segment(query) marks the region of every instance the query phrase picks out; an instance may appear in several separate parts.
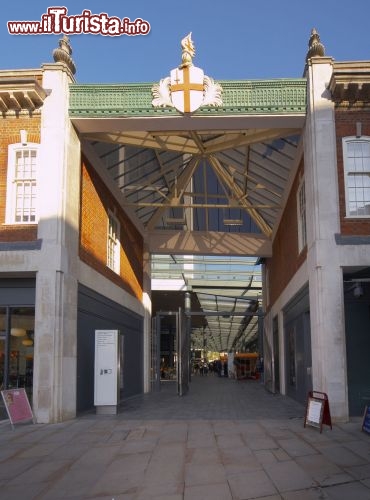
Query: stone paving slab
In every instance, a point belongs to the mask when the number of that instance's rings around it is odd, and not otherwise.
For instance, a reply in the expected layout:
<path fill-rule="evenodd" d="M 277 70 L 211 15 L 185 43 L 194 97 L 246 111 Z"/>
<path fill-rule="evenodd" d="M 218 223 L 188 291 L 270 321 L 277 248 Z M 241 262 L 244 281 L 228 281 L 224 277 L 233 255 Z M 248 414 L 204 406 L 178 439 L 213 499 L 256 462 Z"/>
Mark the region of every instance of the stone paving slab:
<path fill-rule="evenodd" d="M 0 424 L 0 500 L 202 500 L 370 500 L 370 437 L 361 431 L 361 418 L 329 427 L 325 425 L 321 434 L 318 429 L 303 426 L 304 407 L 288 398 L 269 394 L 260 383 L 242 383 L 232 380 L 209 376 L 193 380 L 189 394 L 181 398 L 175 392 L 176 384 L 169 384 L 159 393 L 132 398 L 123 403 L 118 415 L 106 416 L 87 413 L 71 421 L 49 425 L 19 425 L 13 430 L 7 422 Z"/>
<path fill-rule="evenodd" d="M 278 493 L 278 489 L 274 485 L 269 476 L 265 471 L 261 470 L 238 475 L 231 476 L 228 481 L 231 489 L 233 499 L 244 500 L 267 497 L 269 495 L 273 495 Z"/>
<path fill-rule="evenodd" d="M 264 468 L 266 472 L 273 482 L 279 492 L 283 492 L 301 489 L 307 489 L 315 486 L 315 481 L 305 470 L 292 460 L 288 461 L 280 462 L 273 464 L 267 464 Z"/>
<path fill-rule="evenodd" d="M 369 500 L 370 496 L 369 493 L 369 489 L 364 485 L 358 482 L 352 482 L 350 483 L 340 484 L 326 488 L 325 492 L 330 500 Z"/>
<path fill-rule="evenodd" d="M 193 486 L 189 486 L 185 488 L 183 500 L 233 500 L 230 489 L 228 485 L 223 483 L 218 483 L 214 484 L 201 485 Z"/>
<path fill-rule="evenodd" d="M 321 486 L 327 486 L 333 484 L 345 483 L 353 480 L 353 476 L 346 472 L 335 464 L 327 460 L 324 456 L 318 454 L 316 455 L 311 455 L 303 457 L 298 457 L 296 461 L 300 467 L 304 470 Z"/>
<path fill-rule="evenodd" d="M 308 489 L 302 490 L 282 493 L 280 498 L 284 500 L 330 500 L 330 498 L 322 488 L 315 487 Z M 345 500 L 351 500 L 349 499 L 342 499 Z"/>
<path fill-rule="evenodd" d="M 342 467 L 346 467 L 357 466 L 366 464 L 366 459 L 359 455 L 353 452 L 346 447 L 338 443 L 334 443 L 329 445 L 317 446 L 317 448 L 324 457 L 328 460 Z"/>

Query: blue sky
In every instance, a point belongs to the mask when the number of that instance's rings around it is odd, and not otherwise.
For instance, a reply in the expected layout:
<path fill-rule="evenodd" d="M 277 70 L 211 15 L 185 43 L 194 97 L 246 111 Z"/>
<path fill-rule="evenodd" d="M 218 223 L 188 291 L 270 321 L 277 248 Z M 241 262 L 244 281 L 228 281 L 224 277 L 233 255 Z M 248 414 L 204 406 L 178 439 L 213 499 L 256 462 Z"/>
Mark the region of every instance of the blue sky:
<path fill-rule="evenodd" d="M 38 68 L 44 63 L 53 61 L 52 52 L 57 46 L 60 35 L 9 35 L 6 24 L 8 20 L 39 20 L 50 6 L 65 6 L 69 16 L 81 14 L 84 9 L 88 9 L 94 14 L 106 13 L 110 16 L 127 17 L 133 20 L 140 17 L 150 23 L 152 29 L 148 35 L 112 37 L 86 34 L 74 35 L 70 37 L 73 50 L 73 58 L 77 68 L 76 79 L 79 83 L 153 82 L 169 75 L 170 70 L 179 65 L 181 58 L 180 40 L 191 31 L 196 50 L 194 64 L 204 70 L 205 74 L 219 80 L 293 78 L 302 76 L 311 28 L 316 28 L 325 47 L 325 53 L 337 61 L 354 60 L 370 60 L 370 0 L 358 0 L 350 2 L 339 2 L 335 0 L 311 0 L 307 2 L 296 0 L 185 0 L 92 0 L 68 0 L 55 2 L 6 0 L 1 7 L 0 42 L 2 48 L 0 69 L 27 68 Z"/>

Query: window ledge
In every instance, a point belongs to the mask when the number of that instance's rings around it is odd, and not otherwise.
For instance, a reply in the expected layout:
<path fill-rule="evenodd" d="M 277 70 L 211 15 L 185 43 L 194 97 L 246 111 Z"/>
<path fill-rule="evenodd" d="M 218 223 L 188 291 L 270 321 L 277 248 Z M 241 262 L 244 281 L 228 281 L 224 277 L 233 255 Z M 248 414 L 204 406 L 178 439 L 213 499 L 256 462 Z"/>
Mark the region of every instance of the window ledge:
<path fill-rule="evenodd" d="M 27 227 L 33 226 L 37 227 L 38 226 L 38 222 L 28 222 L 30 223 L 22 222 L 6 222 L 2 224 L 0 224 L 4 227 L 11 227 L 13 226 L 18 228 L 22 226 Z"/>
<path fill-rule="evenodd" d="M 346 220 L 357 220 L 361 219 L 370 220 L 370 214 L 368 215 L 362 215 L 356 216 L 350 215 L 352 216 L 347 215 L 343 218 Z"/>

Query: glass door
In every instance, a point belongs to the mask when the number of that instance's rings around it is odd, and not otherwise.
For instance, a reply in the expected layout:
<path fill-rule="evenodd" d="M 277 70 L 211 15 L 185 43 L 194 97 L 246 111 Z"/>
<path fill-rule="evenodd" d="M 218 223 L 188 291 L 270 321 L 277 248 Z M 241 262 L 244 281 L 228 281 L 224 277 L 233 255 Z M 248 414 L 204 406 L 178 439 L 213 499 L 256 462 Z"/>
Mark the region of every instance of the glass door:
<path fill-rule="evenodd" d="M 21 387 L 25 388 L 29 396 L 32 394 L 33 376 L 34 335 L 34 307 L 12 307 L 10 310 L 10 323 L 11 325 L 9 338 L 10 342 L 9 355 L 9 388 L 16 388 Z"/>
<path fill-rule="evenodd" d="M 6 308 L 2 307 L 0 307 L 0 390 L 2 390 L 4 382 L 4 370 L 5 360 L 6 344 L 5 340 L 6 340 L 5 334 L 6 336 L 6 331 L 5 327 L 6 323 Z"/>
<path fill-rule="evenodd" d="M 0 307 L 0 391 L 5 389 L 6 380 L 5 379 L 6 367 L 5 365 L 7 356 L 6 355 L 7 348 L 6 347 L 6 337 L 7 311 L 5 307 Z M 7 418 L 7 415 L 4 404 L 3 399 L 0 394 L 0 420 Z"/>
<path fill-rule="evenodd" d="M 34 321 L 35 311 L 34 307 L 0 307 L 0 390 L 19 388 L 25 388 L 27 394 L 30 402 L 32 405 L 33 373 L 34 341 Z M 3 403 L 2 397 L 0 397 L 0 419 L 8 418 Z"/>

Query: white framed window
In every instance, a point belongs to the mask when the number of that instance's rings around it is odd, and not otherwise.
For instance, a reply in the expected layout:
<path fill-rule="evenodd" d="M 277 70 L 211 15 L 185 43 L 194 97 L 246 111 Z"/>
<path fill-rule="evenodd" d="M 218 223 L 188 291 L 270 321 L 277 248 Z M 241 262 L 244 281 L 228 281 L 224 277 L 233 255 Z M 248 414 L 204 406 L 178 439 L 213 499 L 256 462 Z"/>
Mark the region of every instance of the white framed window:
<path fill-rule="evenodd" d="M 8 150 L 7 192 L 6 207 L 6 224 L 36 224 L 38 219 L 37 208 L 37 180 L 38 158 L 39 144 L 29 143 L 25 145 L 21 143 L 9 145 Z"/>
<path fill-rule="evenodd" d="M 307 244 L 306 216 L 306 206 L 305 187 L 305 183 L 304 178 L 302 178 L 298 187 L 297 194 L 297 210 L 298 232 L 298 249 L 299 253 L 304 249 Z"/>
<path fill-rule="evenodd" d="M 109 212 L 108 215 L 107 255 L 107 266 L 111 269 L 118 274 L 120 270 L 120 226 L 119 222 L 117 218 L 113 213 Z"/>
<path fill-rule="evenodd" d="M 344 172 L 346 200 L 346 217 L 370 217 L 370 137 L 363 137 L 359 138 L 354 136 L 352 137 L 346 137 L 342 139 L 343 149 Z"/>

